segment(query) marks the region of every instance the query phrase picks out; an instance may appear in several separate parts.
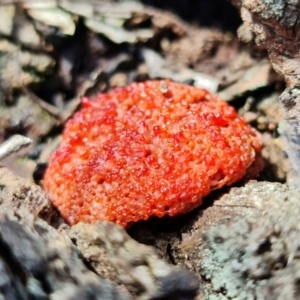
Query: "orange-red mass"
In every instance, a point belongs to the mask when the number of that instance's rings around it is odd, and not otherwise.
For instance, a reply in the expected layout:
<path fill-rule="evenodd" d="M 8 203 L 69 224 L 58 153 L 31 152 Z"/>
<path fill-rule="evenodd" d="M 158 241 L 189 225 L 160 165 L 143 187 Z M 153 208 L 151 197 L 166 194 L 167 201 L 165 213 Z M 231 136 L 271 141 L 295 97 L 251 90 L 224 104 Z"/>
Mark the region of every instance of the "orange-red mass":
<path fill-rule="evenodd" d="M 81 110 L 67 122 L 63 135 L 63 140 L 58 150 L 52 155 L 44 179 L 44 186 L 50 198 L 68 224 L 74 224 L 81 221 L 90 223 L 99 220 L 107 220 L 126 226 L 134 222 L 147 219 L 152 216 L 177 215 L 187 212 L 201 204 L 203 197 L 213 190 L 234 183 L 246 174 L 254 176 L 260 171 L 261 166 L 259 162 L 261 147 L 259 136 L 242 118 L 238 117 L 235 109 L 219 98 L 205 90 L 165 80 L 134 83 L 124 88 L 117 88 L 106 94 L 100 94 L 93 100 L 84 97 Z"/>

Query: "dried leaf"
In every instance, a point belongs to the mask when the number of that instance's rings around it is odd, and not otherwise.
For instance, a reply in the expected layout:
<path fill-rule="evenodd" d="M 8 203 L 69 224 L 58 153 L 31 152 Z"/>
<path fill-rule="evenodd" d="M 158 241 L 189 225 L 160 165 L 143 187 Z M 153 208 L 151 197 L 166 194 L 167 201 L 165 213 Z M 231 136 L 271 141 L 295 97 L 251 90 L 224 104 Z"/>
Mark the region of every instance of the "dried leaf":
<path fill-rule="evenodd" d="M 245 71 L 244 75 L 235 83 L 231 85 L 227 88 L 223 90 L 219 93 L 220 97 L 225 100 L 229 101 L 248 92 L 253 91 L 266 86 L 270 84 L 269 76 L 271 71 L 271 66 L 269 62 L 266 62 L 254 65 Z"/>
<path fill-rule="evenodd" d="M 28 14 L 34 19 L 43 23 L 49 26 L 51 26 L 59 28 L 63 34 L 69 35 L 73 35 L 76 27 L 71 15 L 63 10 L 62 9 L 53 7 L 54 8 L 31 8 L 28 10 Z"/>
<path fill-rule="evenodd" d="M 12 35 L 14 22 L 15 13 L 16 13 L 14 5 L 7 5 L 3 6 L 4 5 L 0 6 L 0 21 L 1 19 L 0 26 L 0 33 L 8 36 Z"/>
<path fill-rule="evenodd" d="M 128 31 L 120 27 L 113 26 L 99 20 L 93 19 L 89 19 L 85 20 L 85 25 L 90 29 L 95 32 L 103 34 L 105 36 L 115 43 L 119 44 L 124 42 L 133 43 L 137 42 L 139 40 L 147 40 L 153 37 L 154 33 L 151 29 L 141 29 L 133 31 Z"/>

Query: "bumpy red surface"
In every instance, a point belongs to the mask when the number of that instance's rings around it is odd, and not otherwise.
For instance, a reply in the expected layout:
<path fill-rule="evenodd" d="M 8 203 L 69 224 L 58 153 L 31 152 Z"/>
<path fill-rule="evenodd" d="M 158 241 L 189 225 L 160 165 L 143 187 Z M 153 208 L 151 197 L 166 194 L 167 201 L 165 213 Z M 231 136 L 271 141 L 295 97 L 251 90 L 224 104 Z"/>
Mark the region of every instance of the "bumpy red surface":
<path fill-rule="evenodd" d="M 44 178 L 44 186 L 53 202 L 67 222 L 74 224 L 80 221 L 91 222 L 98 220 L 108 220 L 126 226 L 133 222 L 147 219 L 151 216 L 175 215 L 184 213 L 201 204 L 202 198 L 212 190 L 231 184 L 243 177 L 249 167 L 260 154 L 261 144 L 256 132 L 237 115 L 233 107 L 205 90 L 168 81 L 150 81 L 142 83 L 135 83 L 125 88 L 118 88 L 106 94 L 100 94 L 93 100 L 83 98 L 82 107 L 66 125 L 61 146 L 52 156 Z M 260 168 L 256 166 L 254 173 Z"/>

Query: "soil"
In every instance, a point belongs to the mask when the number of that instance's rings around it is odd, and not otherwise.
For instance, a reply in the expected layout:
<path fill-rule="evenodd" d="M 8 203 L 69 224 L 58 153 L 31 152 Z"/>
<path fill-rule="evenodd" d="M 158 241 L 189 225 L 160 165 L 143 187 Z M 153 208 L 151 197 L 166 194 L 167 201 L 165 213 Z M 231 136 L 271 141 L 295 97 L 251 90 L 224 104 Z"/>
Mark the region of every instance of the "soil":
<path fill-rule="evenodd" d="M 0 178 L 0 272 L 6 280 L 0 281 L 0 299 L 199 299 L 207 300 L 244 299 L 298 299 L 300 295 L 298 271 L 299 249 L 299 167 L 299 82 L 299 36 L 292 35 L 292 28 L 299 33 L 299 11 L 293 9 L 300 4 L 272 5 L 263 0 L 249 1 L 235 0 L 193 1 L 117 1 L 103 0 L 53 3 L 49 1 L 5 1 L 0 6 L 0 17 L 6 25 L 0 24 L 0 145 L 17 133 L 32 138 L 32 144 L 1 159 Z M 257 180 L 244 179 L 233 186 L 215 191 L 205 198 L 202 206 L 187 214 L 172 218 L 155 218 L 134 224 L 127 231 L 114 224 L 99 221 L 94 224 L 78 224 L 71 227 L 66 225 L 42 189 L 43 173 L 52 152 L 57 148 L 65 122 L 80 106 L 80 98 L 85 95 L 89 96 L 137 81 L 157 78 L 166 78 L 206 88 L 218 94 L 236 108 L 241 116 L 261 133 L 264 147 L 262 153 L 265 165 Z M 281 18 L 279 23 L 276 15 L 288 15 L 296 18 Z"/>

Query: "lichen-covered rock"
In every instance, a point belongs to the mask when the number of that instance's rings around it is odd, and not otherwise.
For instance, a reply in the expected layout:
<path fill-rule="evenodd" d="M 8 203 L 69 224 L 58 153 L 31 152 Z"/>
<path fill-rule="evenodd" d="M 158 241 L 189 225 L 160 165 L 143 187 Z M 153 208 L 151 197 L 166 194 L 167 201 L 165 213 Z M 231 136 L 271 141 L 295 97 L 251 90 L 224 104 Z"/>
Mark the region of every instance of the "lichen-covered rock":
<path fill-rule="evenodd" d="M 300 232 L 299 217 L 300 213 L 299 190 L 291 188 L 284 184 L 276 183 L 251 181 L 242 187 L 232 188 L 229 193 L 224 195 L 210 207 L 196 216 L 190 228 L 183 231 L 182 240 L 172 245 L 172 253 L 175 263 L 184 265 L 196 272 L 202 280 L 201 289 L 204 299 L 214 300 L 235 299 L 239 300 L 254 299 L 299 299 L 299 274 L 298 269 L 300 262 L 300 243 L 299 236 Z"/>

